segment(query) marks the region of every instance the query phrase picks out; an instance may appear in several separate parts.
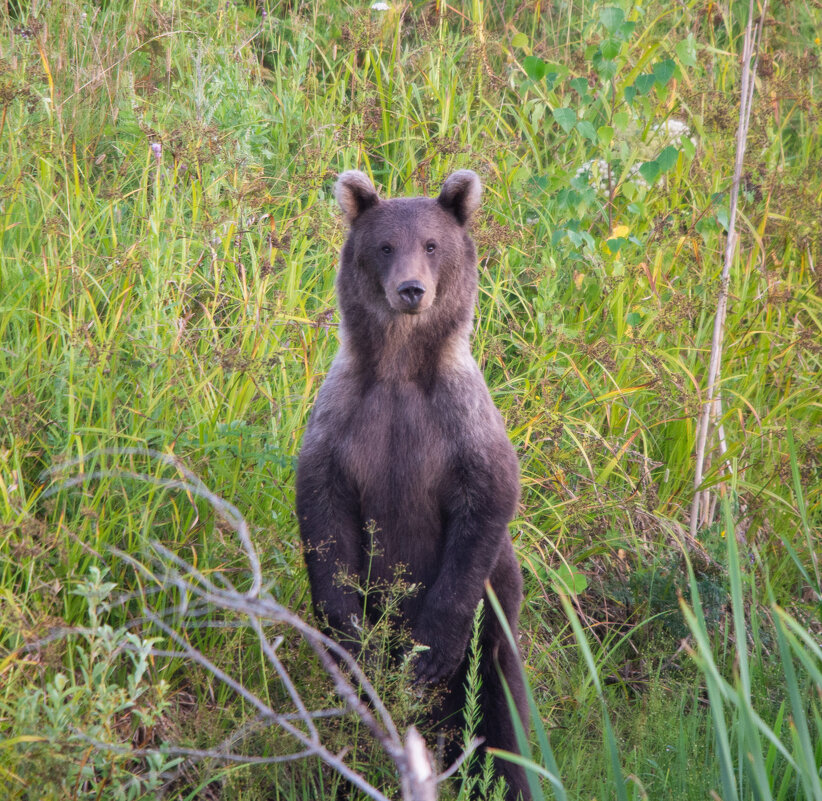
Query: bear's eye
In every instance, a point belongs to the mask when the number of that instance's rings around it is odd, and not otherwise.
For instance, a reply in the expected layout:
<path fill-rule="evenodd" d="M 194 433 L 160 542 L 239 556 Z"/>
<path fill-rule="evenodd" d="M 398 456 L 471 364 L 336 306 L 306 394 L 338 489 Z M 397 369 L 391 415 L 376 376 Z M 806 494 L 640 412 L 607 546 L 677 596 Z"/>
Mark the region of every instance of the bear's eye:
<path fill-rule="evenodd" d="M 382 252 L 387 255 L 389 255 L 393 252 L 393 248 L 389 245 L 386 244 L 381 247 Z"/>
<path fill-rule="evenodd" d="M 436 243 L 432 242 L 428 242 L 425 247 L 426 252 L 429 253 L 433 253 L 436 248 Z"/>

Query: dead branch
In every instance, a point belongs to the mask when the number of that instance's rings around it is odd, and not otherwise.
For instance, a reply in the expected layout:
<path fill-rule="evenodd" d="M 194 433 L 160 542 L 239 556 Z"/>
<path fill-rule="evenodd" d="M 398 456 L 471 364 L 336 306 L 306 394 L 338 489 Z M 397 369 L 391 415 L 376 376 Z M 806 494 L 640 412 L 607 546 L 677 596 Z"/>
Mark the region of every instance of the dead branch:
<path fill-rule="evenodd" d="M 764 0 L 758 23 L 754 32 L 754 0 L 750 0 L 748 17 L 743 44 L 739 119 L 736 137 L 736 151 L 734 171 L 730 195 L 730 207 L 728 229 L 713 331 L 706 394 L 697 424 L 696 459 L 694 481 L 694 491 L 690 519 L 690 536 L 695 539 L 700 520 L 703 525 L 709 524 L 712 514 L 708 490 L 700 490 L 704 477 L 706 454 L 709 432 L 712 426 L 717 432 L 720 451 L 723 457 L 728 450 L 722 422 L 722 403 L 719 389 L 723 342 L 729 290 L 730 272 L 736 245 L 736 221 L 739 192 L 750 121 L 750 117 L 761 36 L 767 11 L 768 0 Z M 724 468 L 729 472 L 731 468 L 727 462 Z"/>
<path fill-rule="evenodd" d="M 206 575 L 158 542 L 151 543 L 156 564 L 149 567 L 131 555 L 115 549 L 110 551 L 164 591 L 174 589 L 184 601 L 169 608 L 154 610 L 146 602 L 161 593 L 147 592 L 138 625 L 150 625 L 163 633 L 173 648 L 150 648 L 151 656 L 182 658 L 200 667 L 234 692 L 255 710 L 256 715 L 214 748 L 195 749 L 170 745 L 137 749 L 78 736 L 97 747 L 144 758 L 153 754 L 183 758 L 183 762 L 164 777 L 168 784 L 178 778 L 187 767 L 205 759 L 247 764 L 270 764 L 317 756 L 371 799 L 388 801 L 388 797 L 345 763 L 345 753 L 333 753 L 324 744 L 315 721 L 348 711 L 357 715 L 395 765 L 404 801 L 435 801 L 437 783 L 453 773 L 479 743 L 472 743 L 458 762 L 438 778 L 422 738 L 413 726 L 407 731 L 404 742 L 379 695 L 349 651 L 279 603 L 264 589 L 259 558 L 252 541 L 247 523 L 235 507 L 212 492 L 176 458 L 154 451 L 131 448 L 101 452 L 62 465 L 50 475 L 80 466 L 98 454 L 135 455 L 155 460 L 174 468 L 180 477 L 168 479 L 131 471 L 105 469 L 57 479 L 48 494 L 95 479 L 111 477 L 129 478 L 184 492 L 192 499 L 201 497 L 237 535 L 250 566 L 251 589 L 241 592 L 224 573 Z M 278 711 L 190 644 L 187 638 L 167 621 L 179 617 L 186 627 L 205 625 L 247 627 L 256 634 L 263 656 L 273 668 L 295 711 Z M 277 651 L 284 637 L 271 637 L 265 629 L 273 623 L 297 633 L 315 653 L 346 709 L 309 710 Z M 293 752 L 272 757 L 246 755 L 234 750 L 249 734 L 274 725 L 296 742 Z M 60 633 L 79 633 L 78 628 Z M 135 598 L 132 594 L 124 596 L 126 601 Z"/>

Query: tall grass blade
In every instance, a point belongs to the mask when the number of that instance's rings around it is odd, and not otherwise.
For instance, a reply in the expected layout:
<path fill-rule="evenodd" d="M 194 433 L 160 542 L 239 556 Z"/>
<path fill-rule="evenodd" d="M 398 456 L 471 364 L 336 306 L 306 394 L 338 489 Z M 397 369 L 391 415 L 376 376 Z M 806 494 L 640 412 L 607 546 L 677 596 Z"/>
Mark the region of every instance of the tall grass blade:
<path fill-rule="evenodd" d="M 723 791 L 723 801 L 739 801 L 738 787 L 736 779 L 729 735 L 725 717 L 725 684 L 712 657 L 712 650 L 696 580 L 690 560 L 687 563 L 690 583 L 692 610 L 683 600 L 681 604 L 682 612 L 697 643 L 696 657 L 704 677 L 709 698 L 715 745 L 718 755 L 720 774 Z"/>
<path fill-rule="evenodd" d="M 523 674 L 531 719 L 531 724 L 536 729 L 541 756 L 545 767 L 541 767 L 529 760 L 528 766 L 521 760 L 514 760 L 533 770 L 537 769 L 550 783 L 557 801 L 567 801 L 567 793 L 560 777 L 559 768 L 531 688 L 526 676 Z M 496 595 L 490 585 L 486 585 L 486 591 L 491 604 L 508 641 L 510 647 L 518 651 L 518 646 Z M 512 716 L 516 722 L 518 718 L 509 689 L 505 684 L 507 699 Z M 538 783 L 531 783 L 529 773 L 529 785 L 533 794 L 536 786 L 535 797 L 540 799 L 544 797 Z M 530 754 L 530 748 L 526 748 L 522 754 Z"/>
<path fill-rule="evenodd" d="M 610 765 L 611 777 L 618 801 L 628 801 L 628 794 L 626 785 L 622 775 L 622 770 L 619 752 L 610 719 L 605 698 L 594 659 L 581 624 L 568 596 L 564 593 L 560 593 L 560 599 L 564 610 L 574 632 L 579 649 L 582 654 L 595 687 L 602 709 L 603 722 Z"/>
<path fill-rule="evenodd" d="M 808 801 L 822 801 L 822 785 L 807 718 L 806 708 L 810 698 L 800 692 L 792 655 L 787 639 L 782 616 L 776 615 L 776 635 L 792 712 L 790 727 L 792 738 L 798 748 L 795 748 L 798 776 Z M 817 698 L 822 690 L 822 681 L 817 686 Z"/>

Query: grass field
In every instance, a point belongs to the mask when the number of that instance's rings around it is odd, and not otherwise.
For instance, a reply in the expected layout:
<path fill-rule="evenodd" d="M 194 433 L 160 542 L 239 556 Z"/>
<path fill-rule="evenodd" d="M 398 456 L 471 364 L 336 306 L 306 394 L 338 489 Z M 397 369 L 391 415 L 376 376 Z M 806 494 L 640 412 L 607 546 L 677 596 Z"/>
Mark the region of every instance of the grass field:
<path fill-rule="evenodd" d="M 817 0 L 770 3 L 763 32 L 740 195 L 721 373 L 723 458 L 712 434 L 704 482 L 716 503 L 690 536 L 697 418 L 703 401 L 729 213 L 747 2 L 592 0 L 409 2 L 378 11 L 368 3 L 175 0 L 5 0 L 0 3 L 0 782 L 9 800 L 159 798 L 166 772 L 179 771 L 169 798 L 257 800 L 332 796 L 338 779 L 315 759 L 269 765 L 183 764 L 170 755 L 134 756 L 128 748 L 215 747 L 253 715 L 247 701 L 186 658 L 148 655 L 174 643 L 140 619 L 144 605 L 170 612 L 167 621 L 213 662 L 273 705 L 292 710 L 253 633 L 206 607 L 187 617 L 186 598 L 163 581 L 156 541 L 209 576 L 249 587 L 248 564 L 234 533 L 201 498 L 162 484 L 179 474 L 147 449 L 176 457 L 248 521 L 268 591 L 284 606 L 309 616 L 309 599 L 294 511 L 294 466 L 308 412 L 336 349 L 335 264 L 345 233 L 330 190 L 337 172 L 356 167 L 370 174 L 385 196 L 436 192 L 451 170 L 473 168 L 484 181 L 484 205 L 474 224 L 481 278 L 473 349 L 520 457 L 523 495 L 512 533 L 526 582 L 521 647 L 537 710 L 532 755 L 546 799 L 822 799 L 822 104 L 822 7 Z M 390 763 L 351 716 L 323 721 L 323 733 L 351 766 L 391 796 L 398 787 Z M 310 709 L 340 706 L 318 664 L 300 639 L 279 628 L 281 656 Z M 404 727 L 418 704 L 402 679 L 375 667 L 375 682 Z M 288 736 L 267 729 L 236 745 L 245 754 L 270 757 L 295 748 Z M 467 797 L 459 782 L 449 782 L 442 797 Z"/>

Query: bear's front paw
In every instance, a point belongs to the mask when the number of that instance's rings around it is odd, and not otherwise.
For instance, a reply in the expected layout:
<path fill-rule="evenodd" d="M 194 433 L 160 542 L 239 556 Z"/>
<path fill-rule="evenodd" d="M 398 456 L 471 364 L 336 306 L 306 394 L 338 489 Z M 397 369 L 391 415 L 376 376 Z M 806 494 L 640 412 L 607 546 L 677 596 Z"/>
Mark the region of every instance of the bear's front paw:
<path fill-rule="evenodd" d="M 416 657 L 414 662 L 415 684 L 437 684 L 449 678 L 457 669 L 462 659 L 462 653 L 449 653 L 448 648 L 428 646 L 428 650 L 420 652 Z"/>
<path fill-rule="evenodd" d="M 462 631 L 463 627 L 453 620 L 446 624 L 441 620 L 434 621 L 430 616 L 425 616 L 419 620 L 413 632 L 413 641 L 428 647 L 416 656 L 414 667 L 417 683 L 435 684 L 451 677 L 461 663 L 465 655 L 469 631 L 463 636 Z"/>

